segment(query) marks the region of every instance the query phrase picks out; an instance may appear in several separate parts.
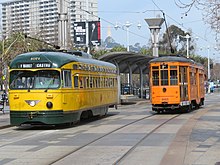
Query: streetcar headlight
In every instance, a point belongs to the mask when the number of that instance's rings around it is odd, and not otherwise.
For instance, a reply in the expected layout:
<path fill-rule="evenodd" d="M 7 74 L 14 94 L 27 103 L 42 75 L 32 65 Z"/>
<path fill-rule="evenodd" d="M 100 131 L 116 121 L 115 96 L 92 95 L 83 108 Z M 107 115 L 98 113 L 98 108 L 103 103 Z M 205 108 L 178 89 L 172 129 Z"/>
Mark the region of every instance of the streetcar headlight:
<path fill-rule="evenodd" d="M 52 108 L 53 107 L 53 103 L 49 101 L 49 102 L 46 103 L 47 108 Z"/>
<path fill-rule="evenodd" d="M 32 107 L 36 106 L 40 101 L 41 100 L 25 100 L 26 103 Z"/>
<path fill-rule="evenodd" d="M 36 105 L 35 101 L 30 101 L 29 104 L 30 106 L 34 107 Z"/>
<path fill-rule="evenodd" d="M 163 89 L 164 94 L 167 90 L 166 88 L 163 88 Z"/>

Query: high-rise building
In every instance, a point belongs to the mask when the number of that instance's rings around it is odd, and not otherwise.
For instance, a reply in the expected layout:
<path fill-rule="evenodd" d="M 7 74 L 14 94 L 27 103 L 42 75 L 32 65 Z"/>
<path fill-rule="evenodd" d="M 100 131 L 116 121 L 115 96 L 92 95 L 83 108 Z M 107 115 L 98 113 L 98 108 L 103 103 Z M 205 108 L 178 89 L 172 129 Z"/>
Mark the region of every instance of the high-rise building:
<path fill-rule="evenodd" d="M 32 37 L 40 38 L 41 39 L 52 44 L 58 44 L 58 26 L 59 14 L 58 10 L 59 0 L 10 0 L 2 3 L 2 23 L 3 37 L 7 37 L 14 32 L 22 32 Z M 68 11 L 67 15 L 68 17 L 68 25 L 67 31 L 69 34 L 71 40 L 73 40 L 74 30 L 74 22 L 97 21 L 98 19 L 97 15 L 98 11 L 97 0 L 65 0 L 67 5 Z"/>

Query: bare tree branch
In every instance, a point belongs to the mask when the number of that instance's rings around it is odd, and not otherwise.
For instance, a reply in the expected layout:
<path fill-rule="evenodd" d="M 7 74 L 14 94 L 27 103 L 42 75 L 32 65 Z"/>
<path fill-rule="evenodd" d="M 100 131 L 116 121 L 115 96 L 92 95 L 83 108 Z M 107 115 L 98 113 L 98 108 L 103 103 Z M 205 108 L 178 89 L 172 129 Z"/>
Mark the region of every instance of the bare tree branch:
<path fill-rule="evenodd" d="M 214 30 L 216 33 L 216 42 L 218 42 L 218 37 L 220 30 L 220 1 L 218 0 L 192 0 L 188 3 L 184 3 L 183 0 L 174 0 L 176 5 L 180 8 L 187 10 L 185 12 L 186 15 L 192 8 L 192 7 L 196 7 L 197 9 L 202 11 L 203 18 L 204 22 L 210 25 L 210 29 Z"/>

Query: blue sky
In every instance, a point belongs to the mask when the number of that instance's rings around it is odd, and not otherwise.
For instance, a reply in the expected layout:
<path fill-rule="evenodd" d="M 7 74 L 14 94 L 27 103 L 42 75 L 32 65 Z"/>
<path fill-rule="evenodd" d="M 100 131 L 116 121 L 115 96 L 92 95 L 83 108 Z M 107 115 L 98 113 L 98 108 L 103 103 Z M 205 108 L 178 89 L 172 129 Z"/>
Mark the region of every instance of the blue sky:
<path fill-rule="evenodd" d="M 130 44 L 140 43 L 141 45 L 145 45 L 149 43 L 150 35 L 150 31 L 147 24 L 144 20 L 146 18 L 151 18 L 156 17 L 159 13 L 162 18 L 162 13 L 157 10 L 161 9 L 165 13 L 166 19 L 168 26 L 173 24 L 179 27 L 185 31 L 191 29 L 193 33 L 193 38 L 198 37 L 197 44 L 198 49 L 197 53 L 207 57 L 207 48 L 208 44 L 211 47 L 210 52 L 210 58 L 215 57 L 217 60 L 217 52 L 214 51 L 213 47 L 215 43 L 215 37 L 214 32 L 212 32 L 208 25 L 205 24 L 202 20 L 202 12 L 194 8 L 189 12 L 187 16 L 184 15 L 185 10 L 181 9 L 177 6 L 175 4 L 174 0 L 111 0 L 98 0 L 98 8 L 99 12 L 98 15 L 101 19 L 101 35 L 102 39 L 106 39 L 108 28 L 111 32 L 111 36 L 115 39 L 115 41 L 126 46 L 126 31 L 121 29 L 115 30 L 114 27 L 117 21 L 120 26 L 124 25 L 128 21 L 132 24 L 129 29 L 130 32 L 129 35 Z M 165 24 L 163 24 L 161 30 L 160 35 L 165 31 Z M 141 25 L 141 29 L 136 28 L 139 22 Z M 11 0 L 0 0 L 0 4 L 2 2 L 10 1 Z M 191 1 L 189 0 L 184 0 L 184 2 Z M 198 48 L 203 47 L 202 51 Z"/>
<path fill-rule="evenodd" d="M 101 18 L 102 32 L 102 39 L 105 39 L 107 36 L 107 29 L 111 29 L 111 35 L 115 40 L 115 41 L 125 45 L 126 47 L 126 31 L 120 30 L 121 29 L 115 30 L 114 26 L 117 22 L 122 25 L 129 21 L 133 25 L 128 29 L 133 33 L 129 33 L 130 44 L 134 44 L 138 42 L 142 45 L 147 44 L 150 38 L 150 32 L 147 23 L 143 20 L 146 18 L 150 18 L 155 17 L 159 14 L 162 16 L 161 12 L 155 10 L 161 9 L 165 13 L 166 19 L 168 25 L 175 25 L 181 28 L 182 30 L 187 31 L 191 29 L 193 33 L 192 37 L 198 37 L 197 44 L 198 50 L 197 53 L 206 56 L 207 52 L 207 46 L 210 45 L 210 57 L 215 56 L 217 54 L 212 47 L 214 46 L 215 42 L 215 33 L 210 29 L 208 25 L 203 22 L 202 17 L 202 12 L 195 8 L 193 8 L 187 15 L 183 14 L 186 10 L 181 9 L 175 4 L 174 0 L 126 0 L 98 0 L 98 4 L 99 16 Z M 165 24 L 163 24 L 161 30 L 160 35 L 165 31 Z M 140 22 L 142 26 L 140 30 L 138 30 L 137 25 Z M 198 49 L 202 46 L 203 50 Z M 190 1 L 187 0 L 183 2 Z M 215 53 L 215 55 L 212 54 Z"/>

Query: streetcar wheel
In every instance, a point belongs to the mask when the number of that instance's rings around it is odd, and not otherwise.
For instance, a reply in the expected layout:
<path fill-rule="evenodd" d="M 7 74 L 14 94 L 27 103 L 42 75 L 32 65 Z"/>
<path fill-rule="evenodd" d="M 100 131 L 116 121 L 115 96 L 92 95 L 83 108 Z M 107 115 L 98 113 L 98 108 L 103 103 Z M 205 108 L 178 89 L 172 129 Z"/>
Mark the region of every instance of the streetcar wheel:
<path fill-rule="evenodd" d="M 193 107 L 191 103 L 187 108 L 189 110 L 186 112 L 189 112 L 193 110 Z"/>
<path fill-rule="evenodd" d="M 89 117 L 89 111 L 83 111 L 81 115 L 81 119 L 88 119 Z"/>

